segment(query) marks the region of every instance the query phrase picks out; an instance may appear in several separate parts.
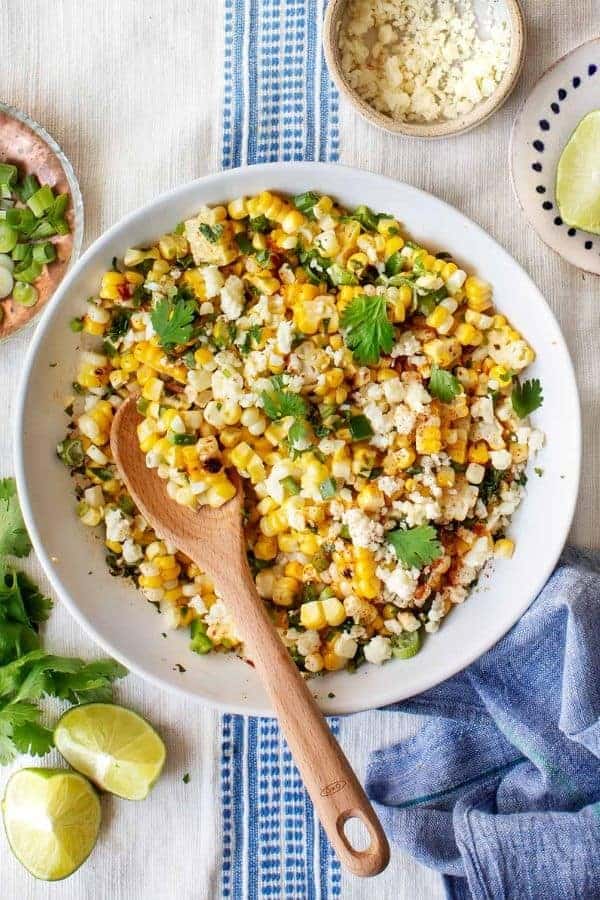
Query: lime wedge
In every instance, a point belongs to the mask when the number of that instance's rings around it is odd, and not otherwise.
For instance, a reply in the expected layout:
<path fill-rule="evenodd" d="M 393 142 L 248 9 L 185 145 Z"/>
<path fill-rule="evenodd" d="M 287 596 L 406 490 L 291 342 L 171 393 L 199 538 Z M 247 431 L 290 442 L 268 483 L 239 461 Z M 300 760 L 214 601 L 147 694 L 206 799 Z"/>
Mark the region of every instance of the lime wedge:
<path fill-rule="evenodd" d="M 86 776 L 102 789 L 125 799 L 140 800 L 145 798 L 162 771 L 166 754 L 163 742 L 151 726 L 141 717 L 128 709 L 109 703 L 92 703 L 71 708 L 61 718 L 54 732 L 54 740 L 57 748 L 72 767 Z"/>
<path fill-rule="evenodd" d="M 85 861 L 95 846 L 101 819 L 100 801 L 91 784 L 79 774 L 62 769 L 30 769 L 18 770 L 9 780 L 2 805 L 4 822 L 9 843 L 14 855 L 28 871 L 38 879 L 53 881 L 68 877 Z"/>
<path fill-rule="evenodd" d="M 594 234 L 600 234 L 600 110 L 595 110 L 584 117 L 578 125 L 566 146 L 559 161 L 557 172 L 556 198 L 563 221 L 569 225 Z"/>

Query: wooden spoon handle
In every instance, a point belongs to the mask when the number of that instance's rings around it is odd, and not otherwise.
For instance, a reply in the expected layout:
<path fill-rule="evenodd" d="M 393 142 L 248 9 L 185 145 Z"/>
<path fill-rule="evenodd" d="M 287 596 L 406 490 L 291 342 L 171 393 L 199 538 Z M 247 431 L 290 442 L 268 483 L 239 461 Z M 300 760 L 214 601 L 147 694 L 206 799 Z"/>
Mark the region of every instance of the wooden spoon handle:
<path fill-rule="evenodd" d="M 389 845 L 377 816 L 346 757 L 333 736 L 306 682 L 302 677 L 270 621 L 263 602 L 258 596 L 249 571 L 234 571 L 233 566 L 228 575 L 217 581 L 217 587 L 234 612 L 236 623 L 257 672 L 268 693 L 301 776 L 330 842 L 342 863 L 356 876 L 375 876 L 387 866 L 389 859 Z M 359 818 L 369 833 L 370 842 L 366 849 L 358 850 L 351 845 L 344 831 L 346 820 Z"/>

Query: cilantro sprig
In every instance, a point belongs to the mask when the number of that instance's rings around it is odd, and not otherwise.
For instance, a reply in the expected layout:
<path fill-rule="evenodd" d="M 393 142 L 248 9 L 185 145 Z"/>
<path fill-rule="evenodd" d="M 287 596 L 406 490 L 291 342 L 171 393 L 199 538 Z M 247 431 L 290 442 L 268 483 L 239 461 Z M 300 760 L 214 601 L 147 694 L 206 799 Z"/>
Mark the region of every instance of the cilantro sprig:
<path fill-rule="evenodd" d="M 283 382 L 282 376 L 277 375 L 271 378 L 272 389 L 261 393 L 264 411 L 269 418 L 275 421 L 290 416 L 299 419 L 304 418 L 307 413 L 307 405 L 305 400 L 299 395 L 287 390 Z"/>
<path fill-rule="evenodd" d="M 0 556 L 6 555 L 18 557 L 26 557 L 32 547 L 23 520 L 18 500 L 15 481 L 11 478 L 0 479 Z"/>
<path fill-rule="evenodd" d="M 164 299 L 159 301 L 151 312 L 151 322 L 162 346 L 166 349 L 170 349 L 178 345 L 186 343 L 193 335 L 193 321 L 197 311 L 196 301 L 187 299 L 178 295 L 174 300 Z"/>
<path fill-rule="evenodd" d="M 511 396 L 511 401 L 513 409 L 518 417 L 523 419 L 542 406 L 544 400 L 542 387 L 539 379 L 535 378 L 521 383 L 517 381 L 513 389 Z"/>
<path fill-rule="evenodd" d="M 44 696 L 53 696 L 74 703 L 109 700 L 112 696 L 111 685 L 114 680 L 125 675 L 128 671 L 117 662 L 108 659 L 87 663 L 79 659 L 54 655 L 42 648 L 38 628 L 48 617 L 53 603 L 40 592 L 37 586 L 25 573 L 17 571 L 2 558 L 6 556 L 27 556 L 31 546 L 20 512 L 14 478 L 0 480 L 0 765 L 10 763 L 20 752 L 43 757 L 53 746 L 53 732 L 40 723 L 41 711 L 36 702 Z"/>
<path fill-rule="evenodd" d="M 353 352 L 355 359 L 362 365 L 374 365 L 378 363 L 381 353 L 390 353 L 393 345 L 393 327 L 387 316 L 386 301 L 384 297 L 377 295 L 372 296 L 360 295 L 353 299 L 343 312 L 341 320 L 341 326 L 344 332 L 344 338 L 347 345 Z"/>
<path fill-rule="evenodd" d="M 438 539 L 437 531 L 429 524 L 406 529 L 400 528 L 387 533 L 387 541 L 392 544 L 399 560 L 407 567 L 420 569 L 428 565 L 438 558 L 443 554 L 443 548 Z"/>
<path fill-rule="evenodd" d="M 445 403 L 451 403 L 455 397 L 461 393 L 462 389 L 459 380 L 450 372 L 433 365 L 428 388 L 430 394 Z"/>

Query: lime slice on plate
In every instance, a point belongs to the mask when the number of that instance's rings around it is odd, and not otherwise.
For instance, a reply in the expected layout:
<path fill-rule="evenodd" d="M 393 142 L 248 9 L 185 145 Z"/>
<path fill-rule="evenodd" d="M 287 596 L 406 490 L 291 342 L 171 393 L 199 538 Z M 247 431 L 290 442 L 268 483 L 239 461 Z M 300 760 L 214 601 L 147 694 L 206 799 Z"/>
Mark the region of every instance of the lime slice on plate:
<path fill-rule="evenodd" d="M 101 820 L 100 800 L 91 784 L 79 774 L 62 769 L 31 769 L 18 770 L 9 780 L 2 805 L 4 822 L 9 843 L 14 854 L 26 869 L 38 879 L 53 881 L 65 878 L 74 872 L 88 857 L 95 845 Z"/>
<path fill-rule="evenodd" d="M 566 146 L 559 161 L 557 172 L 556 197 L 562 218 L 569 225 L 594 234 L 600 234 L 600 109 L 588 114 L 582 119 Z"/>
<path fill-rule="evenodd" d="M 145 798 L 162 771 L 166 754 L 163 742 L 151 726 L 141 717 L 128 709 L 109 703 L 91 703 L 70 709 L 63 715 L 55 729 L 54 738 L 56 747 L 71 766 L 89 778 L 100 788 L 123 798 L 133 800 L 140 800 Z"/>

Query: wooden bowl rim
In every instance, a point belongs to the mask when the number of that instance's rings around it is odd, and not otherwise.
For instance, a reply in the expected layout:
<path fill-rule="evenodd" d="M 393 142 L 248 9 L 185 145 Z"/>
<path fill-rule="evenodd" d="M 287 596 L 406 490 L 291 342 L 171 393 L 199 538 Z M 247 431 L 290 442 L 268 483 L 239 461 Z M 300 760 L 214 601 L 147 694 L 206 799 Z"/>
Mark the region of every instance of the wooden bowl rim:
<path fill-rule="evenodd" d="M 348 84 L 342 70 L 338 36 L 347 0 L 329 0 L 323 27 L 323 48 L 329 71 L 339 91 L 366 120 L 377 127 L 390 133 L 413 137 L 434 139 L 459 135 L 467 132 L 483 123 L 501 108 L 515 88 L 523 67 L 526 44 L 526 30 L 523 12 L 520 0 L 505 0 L 510 25 L 511 39 L 509 62 L 501 81 L 492 95 L 476 105 L 468 114 L 452 120 L 441 120 L 427 124 L 397 121 L 375 109 L 358 95 Z"/>

